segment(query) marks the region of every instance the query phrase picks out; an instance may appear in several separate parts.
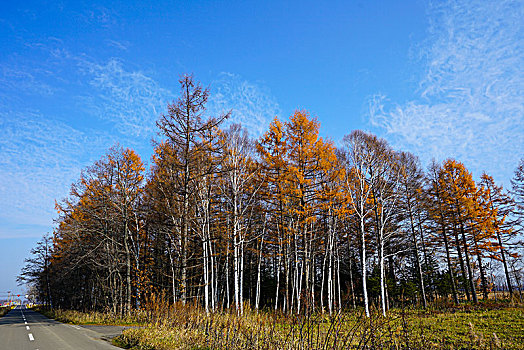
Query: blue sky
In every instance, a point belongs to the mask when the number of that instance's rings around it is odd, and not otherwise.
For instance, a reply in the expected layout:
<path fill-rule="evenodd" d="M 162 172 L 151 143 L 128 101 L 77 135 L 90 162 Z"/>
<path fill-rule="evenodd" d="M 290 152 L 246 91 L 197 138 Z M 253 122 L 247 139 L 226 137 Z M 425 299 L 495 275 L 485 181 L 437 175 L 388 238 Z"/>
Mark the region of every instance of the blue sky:
<path fill-rule="evenodd" d="M 176 96 L 178 75 L 189 72 L 211 89 L 210 114 L 233 108 L 233 121 L 240 121 L 257 137 L 275 114 L 285 119 L 296 109 L 306 109 L 321 122 L 321 134 L 337 142 L 354 128 L 366 129 L 386 138 L 395 148 L 415 152 L 425 165 L 432 158 L 454 157 L 464 162 L 477 178 L 484 169 L 500 183 L 508 184 L 519 158 L 524 156 L 523 1 L 417 1 L 299 1 L 295 2 L 215 1 L 128 1 L 118 4 L 96 1 L 0 2 L 0 199 L 0 299 L 6 290 L 17 290 L 15 279 L 31 247 L 44 233 L 52 231 L 55 199 L 62 199 L 83 168 L 99 158 L 114 143 L 133 148 L 148 162 L 152 150 L 151 139 L 157 137 L 154 122 Z"/>

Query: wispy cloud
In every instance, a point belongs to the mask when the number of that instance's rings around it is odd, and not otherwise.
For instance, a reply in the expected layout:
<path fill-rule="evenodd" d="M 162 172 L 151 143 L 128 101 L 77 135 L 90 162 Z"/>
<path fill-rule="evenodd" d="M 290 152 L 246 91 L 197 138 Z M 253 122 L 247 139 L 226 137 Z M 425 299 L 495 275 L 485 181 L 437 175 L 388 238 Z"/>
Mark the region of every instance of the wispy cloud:
<path fill-rule="evenodd" d="M 33 94 L 43 96 L 49 96 L 56 92 L 56 89 L 35 77 L 34 72 L 14 66 L 4 65 L 0 65 L 0 98 L 16 97 L 11 92 L 16 91 L 18 96 L 21 94 Z"/>
<path fill-rule="evenodd" d="M 176 94 L 161 86 L 157 81 L 141 71 L 127 69 L 119 59 L 112 59 L 104 64 L 94 63 L 90 61 L 83 60 L 81 66 L 85 68 L 91 84 L 98 92 L 95 97 L 91 94 L 89 108 L 101 118 L 113 122 L 115 129 L 124 135 L 148 139 L 156 134 L 156 121 L 162 113 L 166 112 L 168 102 L 176 98 Z M 232 109 L 232 114 L 227 123 L 241 123 L 250 133 L 254 137 L 261 136 L 274 116 L 280 113 L 280 108 L 268 89 L 261 85 L 243 79 L 239 76 L 231 73 L 221 73 L 210 85 L 210 97 L 208 107 L 209 115 L 223 114 Z"/>
<path fill-rule="evenodd" d="M 108 39 L 106 42 L 108 45 L 119 49 L 125 51 L 127 51 L 130 44 L 128 41 L 120 41 Z"/>
<path fill-rule="evenodd" d="M 103 6 L 95 5 L 89 5 L 89 7 L 84 11 L 77 15 L 78 18 L 88 24 L 100 25 L 104 27 L 109 27 L 113 25 L 117 24 L 118 14 L 114 10 L 107 8 Z"/>
<path fill-rule="evenodd" d="M 0 144 L 0 197 L 0 217 L 3 222 L 18 222 L 28 225 L 51 225 L 55 198 L 60 194 L 66 194 L 68 188 L 83 166 L 81 161 L 84 157 L 84 145 L 89 143 L 87 135 L 55 120 L 46 119 L 39 113 L 35 111 L 18 112 L 12 111 L 0 111 L 0 129 L 3 135 Z"/>
<path fill-rule="evenodd" d="M 521 71 L 524 66 L 523 30 L 524 2 L 520 0 L 486 1 L 480 0 L 470 1 L 455 0 L 431 5 L 429 11 L 430 18 L 429 37 L 421 48 L 422 59 L 426 64 L 426 74 L 421 80 L 417 99 L 403 103 L 395 103 L 380 95 L 376 96 L 370 103 L 370 120 L 373 125 L 386 131 L 386 136 L 398 147 L 416 152 L 425 162 L 432 157 L 442 160 L 447 157 L 454 157 L 466 162 L 478 177 L 481 171 L 485 170 L 496 176 L 499 181 L 508 181 L 519 158 L 523 156 L 524 144 L 524 76 Z"/>
<path fill-rule="evenodd" d="M 240 123 L 247 129 L 252 137 L 259 137 L 265 132 L 269 124 L 274 117 L 280 113 L 280 107 L 268 89 L 262 85 L 250 82 L 243 79 L 239 76 L 231 73 L 221 73 L 217 79 L 211 85 L 211 95 L 209 109 L 210 113 L 215 114 L 220 114 L 232 110 L 232 115 L 228 123 Z"/>
<path fill-rule="evenodd" d="M 99 92 L 89 97 L 92 102 L 90 107 L 99 117 L 113 122 L 116 130 L 125 135 L 149 138 L 155 131 L 155 122 L 166 107 L 168 99 L 172 96 L 171 92 L 163 88 L 153 79 L 140 71 L 131 71 L 124 68 L 122 62 L 117 59 L 110 59 L 105 65 L 85 60 L 81 61 L 81 66 L 86 69 L 90 83 Z"/>
<path fill-rule="evenodd" d="M 0 230 L 0 238 L 30 235 L 39 236 L 49 230 L 56 215 L 53 202 L 67 196 L 71 183 L 78 179 L 81 170 L 103 155 L 110 146 L 117 142 L 123 145 L 147 152 L 150 147 L 150 139 L 156 135 L 155 123 L 159 115 L 166 112 L 167 103 L 177 97 L 153 77 L 117 58 L 101 61 L 80 53 L 71 52 L 58 40 L 41 44 L 34 43 L 26 47 L 40 52 L 43 58 L 38 62 L 31 61 L 0 63 L 0 129 L 3 133 L 0 142 L 0 220 L 4 225 Z M 267 89 L 229 73 L 222 73 L 211 85 L 211 95 L 209 109 L 211 115 L 233 109 L 232 122 L 241 122 L 255 138 L 263 132 L 274 115 L 279 114 L 279 107 Z M 23 96 L 27 96 L 36 105 L 28 106 Z M 72 108 L 79 112 L 73 116 L 67 114 Z M 149 154 L 142 154 L 146 161 Z"/>

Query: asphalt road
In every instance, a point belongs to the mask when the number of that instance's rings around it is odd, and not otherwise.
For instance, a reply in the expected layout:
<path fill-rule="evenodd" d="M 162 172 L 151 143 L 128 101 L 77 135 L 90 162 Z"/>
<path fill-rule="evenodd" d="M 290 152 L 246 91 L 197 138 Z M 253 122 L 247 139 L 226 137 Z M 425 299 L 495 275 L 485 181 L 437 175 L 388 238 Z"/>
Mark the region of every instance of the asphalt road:
<path fill-rule="evenodd" d="M 64 324 L 46 317 L 34 311 L 21 307 L 17 307 L 0 319 L 0 350 L 58 350 L 111 349 L 120 349 L 101 339 L 111 333 L 120 332 L 122 327 L 102 327 L 100 332 L 95 328 Z"/>

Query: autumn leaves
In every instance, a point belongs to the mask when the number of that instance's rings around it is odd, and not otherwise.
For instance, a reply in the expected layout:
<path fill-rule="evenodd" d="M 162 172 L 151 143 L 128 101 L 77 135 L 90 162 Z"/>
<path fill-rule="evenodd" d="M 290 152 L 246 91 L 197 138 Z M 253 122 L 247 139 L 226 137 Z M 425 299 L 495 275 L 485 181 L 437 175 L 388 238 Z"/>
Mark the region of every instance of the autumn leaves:
<path fill-rule="evenodd" d="M 109 309 L 116 313 L 125 313 L 135 308 L 143 308 L 153 296 L 162 295 L 174 302 L 201 304 L 208 313 L 220 307 L 234 307 L 240 315 L 247 301 L 254 308 L 269 307 L 297 313 L 316 309 L 332 313 L 348 305 L 362 305 L 368 316 L 371 305 L 378 305 L 384 314 L 391 305 L 403 298 L 426 305 L 431 299 L 451 294 L 458 303 L 462 290 L 470 300 L 476 301 L 479 281 L 485 298 L 490 287 L 486 261 L 499 260 L 505 266 L 510 286 L 509 260 L 514 258 L 508 243 L 515 231 L 507 213 L 512 200 L 486 174 L 478 186 L 461 163 L 448 159 L 441 167 L 435 163 L 425 175 L 414 155 L 393 150 L 386 141 L 363 131 L 354 131 L 345 137 L 340 148 L 319 136 L 320 123 L 304 111 L 297 111 L 285 122 L 275 117 L 260 140 L 253 141 L 239 124 L 220 128 L 228 114 L 208 119 L 205 108 L 209 93 L 188 75 L 180 79 L 181 94 L 157 123 L 162 141 L 157 142 L 147 175 L 143 162 L 132 150 L 114 147 L 107 155 L 83 172 L 79 181 L 73 185 L 70 196 L 58 205 L 59 214 L 53 240 L 52 257 L 34 281 L 41 299 L 66 308 Z"/>

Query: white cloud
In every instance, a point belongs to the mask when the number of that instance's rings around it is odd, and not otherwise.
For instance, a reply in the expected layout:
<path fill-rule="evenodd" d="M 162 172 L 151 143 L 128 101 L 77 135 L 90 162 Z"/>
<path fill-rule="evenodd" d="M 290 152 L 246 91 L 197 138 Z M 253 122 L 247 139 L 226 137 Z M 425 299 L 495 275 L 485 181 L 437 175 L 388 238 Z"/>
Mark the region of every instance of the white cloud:
<path fill-rule="evenodd" d="M 29 45 L 29 49 L 39 51 L 41 60 L 7 61 L 0 64 L 0 149 L 0 222 L 4 223 L 0 230 L 0 238 L 28 236 L 40 236 L 51 228 L 55 217 L 54 201 L 67 196 L 72 182 L 79 178 L 81 170 L 103 155 L 112 144 L 119 142 L 122 146 L 135 148 L 147 160 L 151 137 L 156 135 L 155 122 L 161 114 L 166 112 L 167 102 L 177 98 L 151 76 L 126 64 L 117 58 L 101 61 L 85 55 L 70 52 L 58 39 L 50 43 Z M 232 122 L 240 122 L 249 129 L 252 136 L 259 136 L 279 109 L 271 94 L 258 85 L 248 82 L 233 74 L 223 73 L 211 84 L 210 115 L 233 108 Z M 71 108 L 79 112 L 70 114 Z"/>
<path fill-rule="evenodd" d="M 278 104 L 275 99 L 267 89 L 258 84 L 246 81 L 239 76 L 231 73 L 221 73 L 219 77 L 211 84 L 211 96 L 208 110 L 213 115 L 223 114 L 232 109 L 232 115 L 227 123 L 239 123 L 248 130 L 251 137 L 259 137 L 265 132 L 269 124 L 274 117 L 280 113 L 280 109 Z"/>
<path fill-rule="evenodd" d="M 395 146 L 412 151 L 426 161 L 433 157 L 439 160 L 449 157 L 454 157 L 464 162 L 478 177 L 483 169 L 494 175 L 498 181 L 508 181 L 520 157 L 524 156 L 524 75 L 521 70 L 524 65 L 523 31 L 524 5 L 523 0 L 482 1 L 458 1 L 437 2 L 429 7 L 430 20 L 429 37 L 422 47 L 422 53 L 426 68 L 426 75 L 421 79 L 418 99 L 395 105 L 384 96 L 377 96 L 370 102 L 370 120 L 373 125 L 386 131 L 386 137 L 393 141 Z"/>
<path fill-rule="evenodd" d="M 100 117 L 114 122 L 115 129 L 124 135 L 150 138 L 155 132 L 155 123 L 161 113 L 165 111 L 168 98 L 172 96 L 169 91 L 159 86 L 157 82 L 140 71 L 129 71 L 124 69 L 122 63 L 116 59 L 112 59 L 106 64 L 100 64 L 81 60 L 81 65 L 86 71 L 89 76 L 91 85 L 100 91 L 95 91 L 95 98 L 91 98 L 92 103 L 89 107 Z"/>
<path fill-rule="evenodd" d="M 54 94 L 56 90 L 55 88 L 35 77 L 35 73 L 24 67 L 24 68 L 17 67 L 12 65 L 10 66 L 3 64 L 0 67 L 0 98 L 13 99 L 12 92 L 16 91 L 17 95 L 24 94 L 33 94 L 43 96 L 49 96 Z"/>
<path fill-rule="evenodd" d="M 54 200 L 67 194 L 69 186 L 81 172 L 84 144 L 89 143 L 87 136 L 83 133 L 55 120 L 47 119 L 37 112 L 26 112 L 0 111 L 0 129 L 3 135 L 0 144 L 0 199 L 0 218 L 5 222 L 17 222 L 24 225 L 42 225 L 51 226 L 54 215 Z"/>
<path fill-rule="evenodd" d="M 130 44 L 128 41 L 120 41 L 108 39 L 106 42 L 108 45 L 124 51 L 127 51 Z"/>
<path fill-rule="evenodd" d="M 99 25 L 107 28 L 116 25 L 118 22 L 118 13 L 112 9 L 107 8 L 103 6 L 95 5 L 89 5 L 87 9 L 80 13 L 76 15 L 78 19 L 88 24 Z"/>

